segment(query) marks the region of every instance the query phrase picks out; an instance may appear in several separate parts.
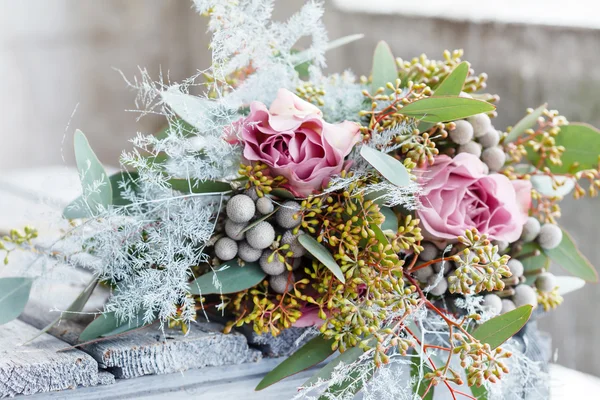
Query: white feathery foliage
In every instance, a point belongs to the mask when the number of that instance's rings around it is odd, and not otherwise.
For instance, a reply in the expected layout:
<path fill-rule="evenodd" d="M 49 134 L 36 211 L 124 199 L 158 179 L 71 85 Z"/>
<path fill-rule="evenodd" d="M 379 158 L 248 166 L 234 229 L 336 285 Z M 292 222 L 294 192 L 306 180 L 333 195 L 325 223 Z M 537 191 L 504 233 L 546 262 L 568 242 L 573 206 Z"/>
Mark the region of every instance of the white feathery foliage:
<path fill-rule="evenodd" d="M 324 105 L 320 107 L 323 113 L 324 119 L 330 123 L 337 123 L 345 121 L 350 121 L 359 122 L 359 113 L 363 108 L 364 97 L 362 93 L 364 86 L 356 82 L 355 76 L 348 70 L 341 74 L 333 74 L 316 82 L 316 85 L 321 87 L 324 90 L 325 94 L 322 98 Z"/>

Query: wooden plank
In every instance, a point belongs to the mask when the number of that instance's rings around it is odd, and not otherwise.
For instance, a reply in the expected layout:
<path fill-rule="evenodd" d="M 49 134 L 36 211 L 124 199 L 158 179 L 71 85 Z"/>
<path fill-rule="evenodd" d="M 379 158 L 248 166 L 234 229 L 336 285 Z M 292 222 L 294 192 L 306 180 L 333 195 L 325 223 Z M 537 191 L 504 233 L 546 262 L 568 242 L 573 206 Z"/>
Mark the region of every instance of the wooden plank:
<path fill-rule="evenodd" d="M 248 340 L 249 344 L 261 350 L 266 357 L 276 357 L 289 356 L 311 339 L 318 335 L 319 331 L 313 328 L 303 328 L 293 327 L 282 331 L 278 336 L 274 337 L 270 334 L 266 334 L 258 335 L 250 326 L 244 326 L 241 330 Z"/>
<path fill-rule="evenodd" d="M 57 353 L 57 350 L 63 349 L 67 344 L 47 334 L 43 335 L 33 344 L 22 346 L 23 339 L 37 334 L 38 330 L 21 321 L 16 320 L 0 326 L 0 397 L 11 397 L 18 394 L 30 394 L 53 391 L 57 391 L 82 386 L 95 386 L 101 381 L 106 384 L 113 379 L 105 375 L 100 379 L 97 362 L 90 356 L 83 352 L 78 350 Z"/>
<path fill-rule="evenodd" d="M 68 394 L 69 400 L 108 399 L 114 400 L 119 399 L 141 398 L 156 399 L 175 398 L 212 400 L 216 399 L 223 400 L 274 400 L 289 399 L 293 397 L 299 387 L 315 372 L 316 368 L 303 371 L 284 381 L 259 392 L 255 392 L 254 389 L 263 376 L 270 371 L 284 359 L 265 359 L 255 364 L 244 364 L 234 367 L 211 367 L 200 370 L 192 370 L 182 373 L 158 376 L 147 376 L 125 381 L 119 380 L 113 385 L 100 388 L 81 388 Z M 33 396 L 35 400 L 64 398 L 64 393 L 49 393 L 41 395 Z"/>

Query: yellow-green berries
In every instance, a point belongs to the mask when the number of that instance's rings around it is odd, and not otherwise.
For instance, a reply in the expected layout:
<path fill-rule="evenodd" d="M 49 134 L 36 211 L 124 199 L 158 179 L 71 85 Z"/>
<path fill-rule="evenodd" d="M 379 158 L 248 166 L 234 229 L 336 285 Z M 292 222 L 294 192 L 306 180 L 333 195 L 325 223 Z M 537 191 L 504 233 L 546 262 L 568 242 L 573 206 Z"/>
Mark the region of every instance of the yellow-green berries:
<path fill-rule="evenodd" d="M 259 249 L 256 249 L 251 246 L 245 241 L 238 242 L 238 255 L 243 261 L 248 262 L 254 262 L 260 259 L 263 251 Z"/>
<path fill-rule="evenodd" d="M 278 275 L 283 273 L 286 269 L 285 263 L 280 260 L 277 254 L 269 250 L 265 250 L 262 254 L 260 258 L 259 263 L 262 269 L 266 274 L 271 275 Z"/>
<path fill-rule="evenodd" d="M 300 204 L 294 201 L 285 201 L 275 215 L 277 224 L 283 228 L 290 229 L 294 228 L 301 223 L 301 218 L 299 212 L 300 208 Z"/>
<path fill-rule="evenodd" d="M 246 233 L 246 240 L 250 246 L 256 249 L 264 249 L 270 246 L 273 242 L 275 238 L 275 231 L 272 225 L 266 221 L 262 221 L 253 227 L 249 229 Z"/>
<path fill-rule="evenodd" d="M 246 223 L 252 219 L 255 213 L 256 209 L 254 201 L 248 196 L 243 194 L 238 195 L 234 196 L 227 202 L 226 211 L 227 217 L 232 221 L 236 223 Z"/>
<path fill-rule="evenodd" d="M 284 293 L 293 289 L 293 285 L 294 279 L 293 274 L 290 278 L 289 272 L 285 272 L 278 275 L 272 276 L 269 279 L 269 284 L 272 290 L 278 293 Z"/>
<path fill-rule="evenodd" d="M 232 221 L 228 219 L 225 223 L 225 232 L 229 238 L 238 241 L 244 239 L 246 233 L 242 231 L 247 227 L 247 223 L 237 223 Z"/>
<path fill-rule="evenodd" d="M 500 297 L 498 295 L 489 293 L 491 294 L 486 294 L 483 299 L 482 306 L 486 309 L 492 312 L 496 315 L 501 313 L 502 309 L 502 301 Z"/>
<path fill-rule="evenodd" d="M 218 240 L 215 245 L 215 255 L 221 260 L 226 261 L 231 260 L 236 257 L 238 250 L 238 246 L 236 242 L 232 239 L 228 237 L 223 237 Z"/>
<path fill-rule="evenodd" d="M 557 225 L 549 223 L 545 223 L 540 229 L 539 235 L 537 237 L 537 241 L 540 246 L 541 247 L 546 250 L 550 250 L 555 248 L 561 243 L 562 239 L 562 231 Z"/>
<path fill-rule="evenodd" d="M 499 147 L 491 147 L 484 150 L 481 157 L 482 161 L 486 164 L 491 172 L 496 172 L 500 170 L 504 165 L 506 160 L 506 156 L 503 150 Z"/>
<path fill-rule="evenodd" d="M 266 215 L 274 211 L 274 207 L 273 203 L 271 199 L 267 197 L 260 197 L 256 202 L 256 208 L 259 213 L 263 215 Z"/>
<path fill-rule="evenodd" d="M 525 242 L 529 242 L 533 241 L 537 237 L 540 232 L 541 227 L 540 223 L 537 219 L 533 217 L 529 217 L 523 227 L 523 230 L 521 235 L 521 239 Z"/>
<path fill-rule="evenodd" d="M 449 135 L 451 140 L 456 144 L 463 145 L 470 142 L 473 137 L 473 126 L 468 122 L 464 120 L 458 120 L 454 122 L 455 124 L 455 130 L 450 131 Z"/>
<path fill-rule="evenodd" d="M 476 137 L 480 137 L 486 134 L 486 133 L 492 126 L 490 117 L 484 113 L 480 114 L 474 115 L 466 119 L 472 125 L 475 138 Z"/>
<path fill-rule="evenodd" d="M 538 304 L 537 295 L 535 291 L 532 287 L 525 284 L 521 284 L 516 286 L 514 290 L 515 292 L 512 299 L 516 307 L 518 307 L 529 304 L 536 308 Z"/>
<path fill-rule="evenodd" d="M 522 276 L 524 272 L 524 267 L 521 261 L 517 259 L 513 258 L 508 261 L 507 265 L 509 269 L 512 274 L 512 276 L 518 278 Z"/>
<path fill-rule="evenodd" d="M 557 285 L 557 280 L 553 273 L 545 272 L 541 274 L 536 278 L 535 284 L 538 290 L 542 292 L 549 292 L 555 289 Z"/>
<path fill-rule="evenodd" d="M 458 153 L 467 153 L 472 154 L 479 158 L 481 156 L 482 152 L 482 145 L 473 141 L 471 141 L 467 143 L 462 145 L 458 147 Z"/>
<path fill-rule="evenodd" d="M 305 248 L 302 246 L 298 240 L 299 235 L 304 234 L 304 232 L 300 230 L 295 235 L 292 230 L 288 230 L 284 232 L 281 241 L 281 243 L 285 245 L 290 245 L 289 250 L 294 254 L 291 256 L 295 258 L 303 256 L 306 252 Z"/>

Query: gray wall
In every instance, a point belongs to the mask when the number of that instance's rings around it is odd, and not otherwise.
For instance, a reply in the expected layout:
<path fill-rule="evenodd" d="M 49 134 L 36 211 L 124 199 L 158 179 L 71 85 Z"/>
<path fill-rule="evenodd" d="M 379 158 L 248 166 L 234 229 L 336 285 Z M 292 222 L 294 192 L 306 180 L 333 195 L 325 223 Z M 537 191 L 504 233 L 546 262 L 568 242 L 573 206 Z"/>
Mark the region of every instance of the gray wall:
<path fill-rule="evenodd" d="M 129 78 L 134 75 L 138 66 L 147 67 L 156 77 L 160 66 L 176 82 L 209 64 L 204 19 L 191 11 L 189 2 L 181 0 L 52 0 L 0 0 L 0 75 L 4 78 L 0 98 L 2 121 L 0 128 L 0 165 L 5 172 L 8 168 L 62 164 L 62 152 L 68 164 L 72 162 L 71 135 L 75 126 L 85 131 L 103 162 L 116 165 L 121 150 L 130 146 L 127 141 L 138 131 L 153 132 L 159 128 L 162 120 L 149 117 L 136 122 L 136 114 L 123 112 L 133 107 L 134 94 L 129 90 L 113 67 L 121 69 Z M 444 49 L 465 48 L 466 57 L 477 71 L 486 71 L 489 76 L 489 91 L 501 95 L 496 126 L 503 128 L 516 122 L 528 107 L 535 107 L 546 101 L 572 121 L 582 120 L 600 127 L 600 31 L 488 23 L 479 24 L 397 16 L 348 14 L 337 11 L 328 3 L 327 23 L 331 39 L 353 33 L 365 33 L 366 39 L 329 53 L 329 68 L 333 71 L 350 68 L 359 74 L 369 73 L 372 50 L 379 39 L 386 38 L 397 57 L 410 58 L 425 52 L 432 58 L 439 57 Z M 600 302 L 600 291 L 596 285 L 589 285 L 584 289 L 568 296 L 564 305 L 541 323 L 545 330 L 552 331 L 558 350 L 558 363 L 600 376 L 600 346 L 593 346 L 600 332 L 596 302 Z M 583 251 L 595 265 L 600 266 L 600 249 L 597 238 L 600 231 L 598 227 L 599 199 L 566 202 L 561 222 L 574 236 Z M 281 2 L 276 14 L 282 19 L 303 2 L 296 0 Z M 65 130 L 77 105 L 77 109 L 65 137 Z"/>

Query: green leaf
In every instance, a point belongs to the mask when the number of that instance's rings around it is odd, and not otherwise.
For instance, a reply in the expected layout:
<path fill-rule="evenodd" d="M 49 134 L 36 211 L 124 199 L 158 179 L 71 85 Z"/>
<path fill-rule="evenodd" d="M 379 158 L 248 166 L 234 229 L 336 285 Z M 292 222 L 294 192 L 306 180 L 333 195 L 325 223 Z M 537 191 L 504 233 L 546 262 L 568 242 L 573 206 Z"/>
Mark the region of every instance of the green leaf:
<path fill-rule="evenodd" d="M 73 302 L 65 311 L 60 313 L 58 317 L 38 332 L 35 336 L 28 340 L 25 344 L 30 343 L 38 337 L 45 333 L 55 325 L 62 320 L 69 320 L 78 317 L 80 313 L 91 296 L 98 283 L 98 277 L 94 276 L 90 282 L 82 292 L 78 296 Z"/>
<path fill-rule="evenodd" d="M 570 235 L 564 229 L 561 243 L 556 248 L 549 250 L 541 249 L 550 259 L 575 276 L 580 278 L 588 282 L 598 282 L 598 274 L 586 257 L 579 251 Z"/>
<path fill-rule="evenodd" d="M 522 329 L 529 319 L 533 310 L 532 305 L 524 305 L 506 313 L 493 318 L 480 325 L 473 333 L 473 337 L 483 343 L 488 343 L 493 350 Z"/>
<path fill-rule="evenodd" d="M 570 276 L 556 276 L 556 280 L 558 288 L 558 293 L 562 296 L 569 293 L 580 289 L 584 287 L 585 281 L 579 278 Z"/>
<path fill-rule="evenodd" d="M 343 283 L 345 283 L 345 279 L 344 275 L 339 266 L 328 249 L 308 234 L 298 235 L 298 240 L 303 247 L 310 253 L 319 261 L 329 269 L 336 277 L 339 280 Z"/>
<path fill-rule="evenodd" d="M 481 385 L 482 386 L 471 386 L 470 388 L 473 396 L 478 400 L 487 400 L 488 398 L 488 392 L 485 386 Z"/>
<path fill-rule="evenodd" d="M 219 269 L 200 276 L 195 281 L 190 284 L 190 293 L 197 295 L 221 294 L 226 294 L 239 292 L 257 285 L 264 279 L 266 275 L 257 263 L 246 263 L 242 268 L 236 260 L 231 260 L 221 264 Z M 217 281 L 221 284 L 220 289 L 216 285 Z"/>
<path fill-rule="evenodd" d="M 465 118 L 474 115 L 493 111 L 496 108 L 491 104 L 484 101 L 454 96 L 445 96 L 439 97 L 433 96 L 418 100 L 403 107 L 400 111 L 401 114 L 413 117 L 422 121 L 434 123 L 452 121 Z"/>
<path fill-rule="evenodd" d="M 333 339 L 325 339 L 321 334 L 308 342 L 276 367 L 264 377 L 254 390 L 259 391 L 269 386 L 274 384 L 285 378 L 307 369 L 317 364 L 326 359 L 335 352 L 332 349 Z"/>
<path fill-rule="evenodd" d="M 278 198 L 285 199 L 295 199 L 295 196 L 289 191 L 285 189 L 281 188 L 274 188 L 269 194 L 270 196 L 274 196 Z"/>
<path fill-rule="evenodd" d="M 396 61 L 388 44 L 384 41 L 380 41 L 375 48 L 372 67 L 372 78 L 371 93 L 374 94 L 381 86 L 385 89 L 388 82 L 395 84 L 395 82 L 398 77 L 398 73 Z"/>
<path fill-rule="evenodd" d="M 435 90 L 433 96 L 456 96 L 460 95 L 469 72 L 469 64 L 466 62 L 462 62 L 456 66 L 452 72 L 447 76 Z"/>
<path fill-rule="evenodd" d="M 526 278 L 526 284 L 531 285 L 533 284 L 537 276 L 541 273 L 541 270 L 547 270 L 549 266 L 550 262 L 549 257 L 542 253 L 540 248 L 538 244 L 534 242 L 524 244 L 517 258 L 521 261 L 523 265 Z M 520 256 L 532 253 L 536 251 L 540 251 L 540 255 L 536 256 L 529 256 L 525 258 L 520 258 Z M 526 274 L 532 271 L 540 271 L 539 273 L 535 274 Z"/>
<path fill-rule="evenodd" d="M 381 226 L 381 230 L 391 230 L 395 233 L 397 233 L 399 225 L 398 223 L 398 219 L 396 215 L 392 209 L 387 207 L 381 207 L 380 212 L 384 215 L 385 219 Z"/>
<path fill-rule="evenodd" d="M 101 337 L 107 337 L 112 336 L 132 330 L 149 324 L 145 323 L 144 320 L 145 310 L 140 310 L 136 316 L 136 318 L 129 321 L 124 321 L 116 318 L 115 312 L 109 312 L 101 314 L 84 329 L 79 338 L 80 342 L 86 342 Z"/>
<path fill-rule="evenodd" d="M 172 133 L 176 133 L 181 135 L 186 138 L 194 136 L 197 131 L 193 126 L 189 124 L 184 120 L 180 118 L 176 118 L 164 128 L 156 134 L 156 139 L 164 139 Z"/>
<path fill-rule="evenodd" d="M 393 184 L 400 187 L 405 186 L 411 183 L 410 176 L 408 172 L 402 163 L 393 157 L 367 146 L 361 146 L 360 155 L 386 179 Z"/>
<path fill-rule="evenodd" d="M 259 224 L 264 221 L 272 217 L 280 208 L 279 206 L 274 208 L 274 209 L 271 213 L 264 215 L 248 224 L 245 228 L 240 231 L 240 234 L 246 232 Z"/>
<path fill-rule="evenodd" d="M 600 136 L 600 131 L 593 126 L 581 123 L 573 123 L 561 127 L 559 132 L 555 138 L 556 146 L 563 146 L 565 149 L 561 157 L 562 165 L 554 165 L 546 161 L 546 166 L 548 166 L 551 172 L 556 174 L 575 173 L 582 170 L 597 168 L 599 160 Z M 528 157 L 532 164 L 536 165 L 539 161 L 540 157 L 539 153 L 535 153 L 528 149 Z"/>
<path fill-rule="evenodd" d="M 547 105 L 548 104 L 543 104 L 537 108 L 531 113 L 527 115 L 514 125 L 504 140 L 504 144 L 510 143 L 514 141 L 523 134 L 526 130 L 536 126 L 537 120 L 542 114 Z"/>
<path fill-rule="evenodd" d="M 70 204 L 63 212 L 64 217 L 69 219 L 95 216 L 112 204 L 113 195 L 112 188 L 106 172 L 91 148 L 87 139 L 80 130 L 76 130 L 74 137 L 74 147 L 77 167 L 79 172 L 83 191 L 83 195 Z"/>
<path fill-rule="evenodd" d="M 178 85 L 170 86 L 166 91 L 160 92 L 164 103 L 168 105 L 171 110 L 175 112 L 178 116 L 192 127 L 196 129 L 202 129 L 204 124 L 204 118 L 206 110 L 211 107 L 214 107 L 213 103 L 207 99 L 180 92 Z"/>
<path fill-rule="evenodd" d="M 426 396 L 424 396 L 425 391 L 430 383 L 426 383 L 421 377 L 420 370 L 420 358 L 415 357 L 411 362 L 411 377 L 414 381 L 413 386 L 413 393 L 418 394 L 422 400 L 433 400 L 435 386 L 432 385 Z M 431 372 L 431 368 L 427 364 L 423 363 L 423 375 L 429 372 Z"/>
<path fill-rule="evenodd" d="M 559 175 L 555 175 L 554 178 L 547 175 L 532 175 L 530 180 L 534 189 L 546 196 L 555 197 L 563 197 L 570 193 L 574 189 L 576 181 L 574 178 Z M 556 188 L 553 187 L 555 181 L 559 184 Z"/>
<path fill-rule="evenodd" d="M 22 312 L 28 301 L 33 279 L 25 277 L 8 277 L 6 278 L 0 278 L 0 325 L 8 323 L 18 317 Z"/>
<path fill-rule="evenodd" d="M 329 362 L 322 368 L 318 371 L 308 380 L 302 385 L 306 387 L 315 383 L 320 379 L 327 380 L 331 377 L 332 373 L 336 366 L 342 362 L 346 365 L 350 364 L 357 360 L 364 352 L 363 350 L 356 346 L 349 349 L 342 353 L 334 359 Z"/>
<path fill-rule="evenodd" d="M 123 183 L 135 191 L 138 191 L 137 179 L 139 178 L 139 174 L 136 172 L 122 171 L 117 173 L 110 176 L 109 180 L 111 184 L 113 197 L 112 198 L 112 204 L 118 206 L 123 206 L 131 204 L 129 200 L 122 197 L 120 185 Z"/>
<path fill-rule="evenodd" d="M 223 193 L 231 191 L 231 186 L 229 183 L 217 181 L 201 181 L 194 179 L 171 179 L 168 181 L 172 188 L 183 193 Z"/>

